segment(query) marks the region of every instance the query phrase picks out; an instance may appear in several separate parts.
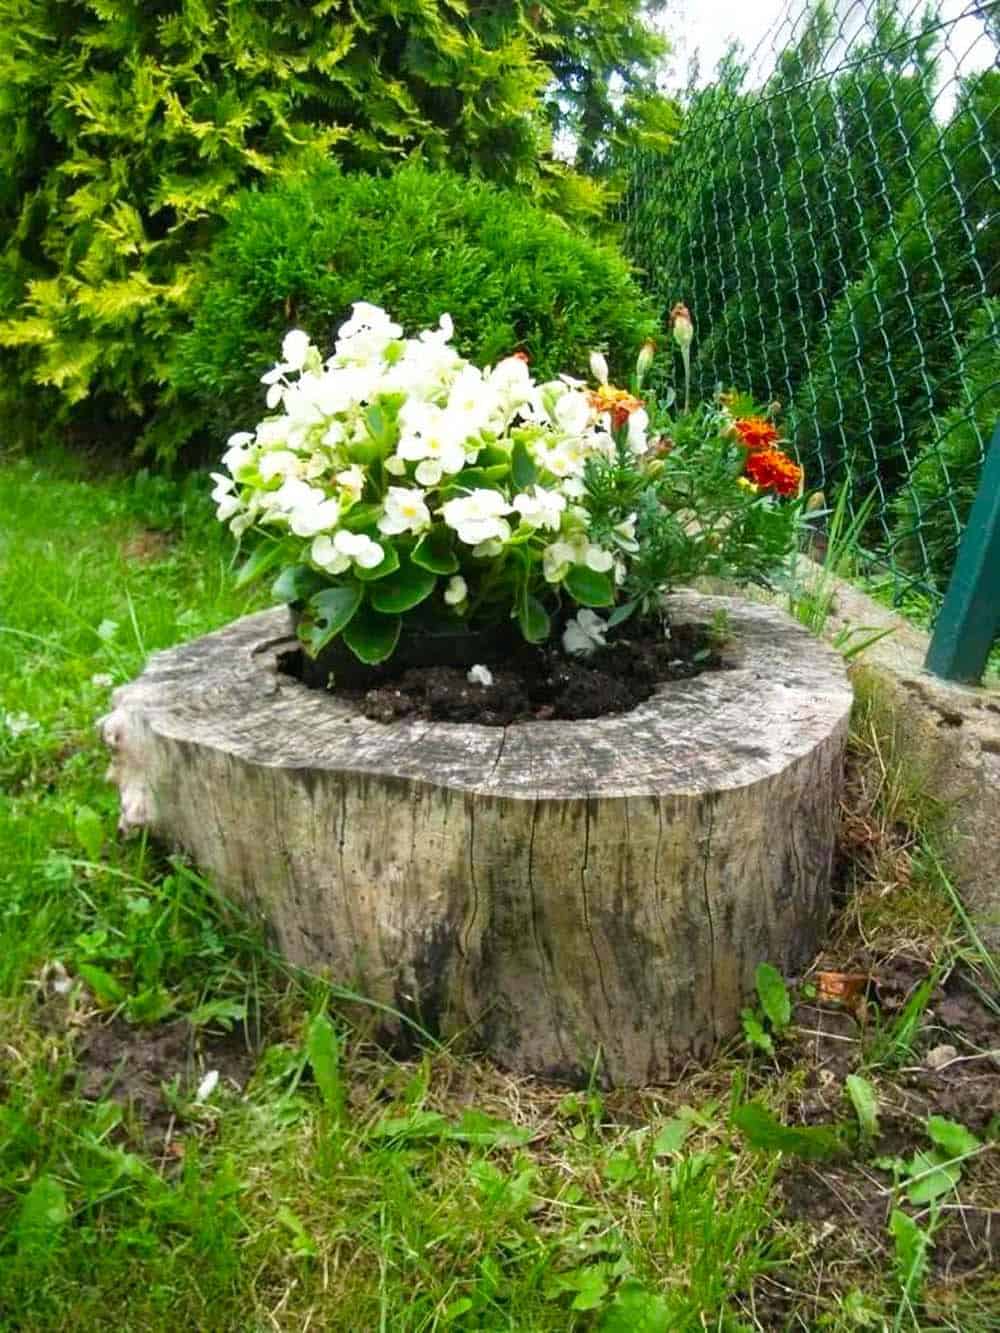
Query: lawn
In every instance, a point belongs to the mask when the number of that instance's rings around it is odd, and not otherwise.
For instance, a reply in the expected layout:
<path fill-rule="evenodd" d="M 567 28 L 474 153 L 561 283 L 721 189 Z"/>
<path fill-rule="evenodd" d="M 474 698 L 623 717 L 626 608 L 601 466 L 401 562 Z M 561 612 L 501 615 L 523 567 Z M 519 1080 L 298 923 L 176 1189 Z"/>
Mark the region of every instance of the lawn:
<path fill-rule="evenodd" d="M 747 1030 L 709 1066 L 689 1068 L 671 1085 L 632 1092 L 547 1086 L 429 1041 L 420 1060 L 400 1061 L 374 1047 L 365 1002 L 284 966 L 257 931 L 190 866 L 142 840 L 122 844 L 95 721 L 153 651 L 207 631 L 260 604 L 260 593 L 233 590 L 230 543 L 214 522 L 200 478 L 181 485 L 144 474 L 97 475 L 83 463 L 10 457 L 0 461 L 0 1330 L 154 1330 L 595 1330 L 948 1329 L 1000 1329 L 1000 1190 L 997 966 L 968 934 L 937 849 L 939 820 L 894 758 L 890 725 L 875 699 L 858 702 L 839 860 L 837 908 L 825 956 L 787 992 L 766 984 Z M 872 980 L 838 1006 L 831 977 L 858 972 Z"/>

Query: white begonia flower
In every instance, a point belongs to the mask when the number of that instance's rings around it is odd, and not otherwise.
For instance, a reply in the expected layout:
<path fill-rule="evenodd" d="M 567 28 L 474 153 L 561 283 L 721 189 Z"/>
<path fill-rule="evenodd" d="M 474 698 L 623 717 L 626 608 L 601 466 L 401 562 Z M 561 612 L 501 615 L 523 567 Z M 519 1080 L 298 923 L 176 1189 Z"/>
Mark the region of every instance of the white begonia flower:
<path fill-rule="evenodd" d="M 494 678 L 492 673 L 488 667 L 482 664 L 476 664 L 471 667 L 467 674 L 467 678 L 470 684 L 477 684 L 485 688 L 492 686 L 494 682 Z"/>
<path fill-rule="evenodd" d="M 566 541 L 558 541 L 545 548 L 543 555 L 543 573 L 546 580 L 551 583 L 560 582 L 573 564 L 577 562 L 577 548 L 573 543 Z"/>
<path fill-rule="evenodd" d="M 595 544 L 588 544 L 585 549 L 583 562 L 587 567 L 596 572 L 606 572 L 612 568 L 614 563 L 613 553 Z"/>
<path fill-rule="evenodd" d="M 592 610 L 584 608 L 577 613 L 576 617 L 568 621 L 563 633 L 562 640 L 564 650 L 569 654 L 575 656 L 590 656 L 599 648 L 606 645 L 607 624 Z"/>
<path fill-rule="evenodd" d="M 288 423 L 284 418 L 276 418 L 262 421 L 257 427 L 256 442 L 259 448 L 266 448 L 276 445 L 282 445 L 286 443 Z"/>
<path fill-rule="evenodd" d="M 642 454 L 646 452 L 648 448 L 647 431 L 649 423 L 648 413 L 642 407 L 629 414 L 627 425 L 627 442 L 633 453 Z"/>
<path fill-rule="evenodd" d="M 295 329 L 286 334 L 282 343 L 282 356 L 287 368 L 293 370 L 302 370 L 305 364 L 310 347 L 310 339 L 307 333 L 300 329 Z"/>
<path fill-rule="evenodd" d="M 453 422 L 464 440 L 478 434 L 500 410 L 499 396 L 493 387 L 478 368 L 472 365 L 464 365 L 454 380 L 450 388 L 446 412 Z"/>
<path fill-rule="evenodd" d="M 511 534 L 509 524 L 504 520 L 499 520 L 505 530 L 502 534 L 488 539 L 475 545 L 472 550 L 472 555 L 477 558 L 492 559 L 500 555 L 504 548 L 505 543 L 509 540 Z"/>
<path fill-rule="evenodd" d="M 379 332 L 390 331 L 388 337 L 393 340 L 400 337 L 402 332 L 401 327 L 393 322 L 385 310 L 368 302 L 357 302 L 352 304 L 352 316 L 338 329 L 338 338 L 348 340 L 375 331 Z"/>
<path fill-rule="evenodd" d="M 282 361 L 278 363 L 261 377 L 261 382 L 270 386 L 267 398 L 269 407 L 280 401 L 280 390 L 272 403 L 272 391 L 280 382 L 288 372 L 301 372 L 305 365 L 311 346 L 309 336 L 303 330 L 295 329 L 285 335 L 282 345 Z"/>
<path fill-rule="evenodd" d="M 285 479 L 299 475 L 300 459 L 296 454 L 289 450 L 280 449 L 268 451 L 262 454 L 258 462 L 258 469 L 262 478 L 266 482 L 270 481 L 279 476 Z"/>
<path fill-rule="evenodd" d="M 365 483 L 365 473 L 360 465 L 355 464 L 336 474 L 335 479 L 341 490 L 342 497 L 346 497 L 353 505 L 361 500 Z"/>
<path fill-rule="evenodd" d="M 227 443 L 227 448 L 222 457 L 223 466 L 234 476 L 252 460 L 253 455 L 252 450 L 249 446 L 253 444 L 255 438 L 250 433 L 240 432 L 231 436 Z"/>
<path fill-rule="evenodd" d="M 417 466 L 414 473 L 415 479 L 420 485 L 428 488 L 436 486 L 441 480 L 444 470 L 440 461 L 433 459 L 423 459 Z"/>
<path fill-rule="evenodd" d="M 569 390 L 560 396 L 554 406 L 554 416 L 556 424 L 569 435 L 580 435 L 585 431 L 590 423 L 593 409 L 585 394 L 574 390 Z"/>
<path fill-rule="evenodd" d="M 383 515 L 378 520 L 378 529 L 388 535 L 397 535 L 404 532 L 419 533 L 431 525 L 431 516 L 424 499 L 424 491 L 402 487 L 389 487 L 385 498 Z"/>
<path fill-rule="evenodd" d="M 585 533 L 581 532 L 553 543 L 543 551 L 543 574 L 548 583 L 562 582 L 572 565 L 583 565 L 597 572 L 607 572 L 614 565 L 614 557 L 612 553 L 589 541 Z"/>
<path fill-rule="evenodd" d="M 384 468 L 390 475 L 399 476 L 405 475 L 406 469 L 406 462 L 394 454 L 386 458 L 383 464 Z"/>
<path fill-rule="evenodd" d="M 311 556 L 313 563 L 333 574 L 344 572 L 352 562 L 363 569 L 375 569 L 385 558 L 384 548 L 366 535 L 340 530 L 331 538 L 326 535 L 317 536 L 312 543 Z"/>
<path fill-rule="evenodd" d="M 239 497 L 234 493 L 234 483 L 232 478 L 218 473 L 210 473 L 211 479 L 217 482 L 211 493 L 211 499 L 216 505 L 216 516 L 219 521 L 225 522 L 239 512 L 242 506 Z"/>
<path fill-rule="evenodd" d="M 488 373 L 487 382 L 498 397 L 502 406 L 508 413 L 529 401 L 533 387 L 529 367 L 523 358 L 512 356 L 501 361 Z"/>
<path fill-rule="evenodd" d="M 454 326 L 452 318 L 449 313 L 442 313 L 439 319 L 438 329 L 424 329 L 419 335 L 420 341 L 424 343 L 447 343 L 454 335 Z"/>
<path fill-rule="evenodd" d="M 432 404 L 413 402 L 404 405 L 400 413 L 401 435 L 396 454 L 406 461 L 429 460 L 438 464 L 440 468 L 437 480 L 442 473 L 452 474 L 461 470 L 467 461 L 464 440 L 471 431 L 463 429 L 464 423 Z"/>
<path fill-rule="evenodd" d="M 598 351 L 591 351 L 589 359 L 589 363 L 591 372 L 598 385 L 602 386 L 609 384 L 609 369 L 606 359 L 603 354 Z"/>
<path fill-rule="evenodd" d="M 612 531 L 614 540 L 621 549 L 630 553 L 635 553 L 639 551 L 639 544 L 636 538 L 636 526 L 637 516 L 634 512 L 625 520 L 614 527 Z"/>
<path fill-rule="evenodd" d="M 464 578 L 460 575 L 454 575 L 449 580 L 443 595 L 445 603 L 452 605 L 458 605 L 466 600 L 468 591 L 467 584 Z"/>
<path fill-rule="evenodd" d="M 505 542 L 510 537 L 510 526 L 502 516 L 511 512 L 511 507 L 500 492 L 484 488 L 476 488 L 468 495 L 450 500 L 441 507 L 441 515 L 445 523 L 456 531 L 460 541 L 474 547 L 493 538 Z"/>
<path fill-rule="evenodd" d="M 331 420 L 321 438 L 321 443 L 330 447 L 335 447 L 342 443 L 345 437 L 345 429 L 342 423 L 336 420 Z"/>
<path fill-rule="evenodd" d="M 292 532 L 299 537 L 312 537 L 323 531 L 335 528 L 340 516 L 340 507 L 338 501 L 327 498 L 323 490 L 294 477 L 285 480 L 276 491 L 263 494 L 261 498 L 268 518 L 286 518 Z"/>
<path fill-rule="evenodd" d="M 515 496 L 513 500 L 513 506 L 519 513 L 526 524 L 536 528 L 547 528 L 559 530 L 562 514 L 566 506 L 566 499 L 562 494 L 536 485 L 532 494 L 522 493 Z"/>
<path fill-rule="evenodd" d="M 286 389 L 279 381 L 271 384 L 268 388 L 265 400 L 266 406 L 270 409 L 274 409 L 281 403 Z"/>

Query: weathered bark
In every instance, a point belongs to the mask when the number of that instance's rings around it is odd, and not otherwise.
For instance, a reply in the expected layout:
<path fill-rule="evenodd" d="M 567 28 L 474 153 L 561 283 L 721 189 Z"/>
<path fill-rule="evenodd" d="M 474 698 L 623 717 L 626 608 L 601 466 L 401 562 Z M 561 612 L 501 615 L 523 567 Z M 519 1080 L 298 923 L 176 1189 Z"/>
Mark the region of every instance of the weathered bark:
<path fill-rule="evenodd" d="M 622 1083 L 653 1082 L 734 1030 L 761 960 L 793 972 L 815 950 L 827 910 L 850 693 L 842 661 L 781 611 L 736 600 L 684 594 L 673 598 L 673 619 L 708 621 L 719 608 L 729 615 L 728 670 L 666 685 L 631 713 L 592 721 L 519 723 L 503 729 L 460 724 L 370 723 L 337 696 L 309 690 L 276 670 L 279 654 L 289 649 L 287 612 L 269 610 L 153 658 L 141 678 L 118 690 L 103 730 L 122 797 L 122 828 L 146 827 L 190 853 L 226 893 L 261 911 L 283 953 L 446 1036 L 468 1032 L 510 1068 L 573 1079 L 591 1070 L 598 1053 L 605 1078 Z"/>

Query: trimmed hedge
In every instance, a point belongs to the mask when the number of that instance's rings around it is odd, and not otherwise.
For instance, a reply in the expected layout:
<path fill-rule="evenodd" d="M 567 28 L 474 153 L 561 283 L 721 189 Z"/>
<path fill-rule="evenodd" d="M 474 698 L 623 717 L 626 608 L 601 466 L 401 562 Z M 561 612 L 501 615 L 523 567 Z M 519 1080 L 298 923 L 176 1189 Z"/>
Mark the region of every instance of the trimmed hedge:
<path fill-rule="evenodd" d="M 332 164 L 258 192 L 239 195 L 227 226 L 214 245 L 193 292 L 193 329 L 181 338 L 168 376 L 178 396 L 199 402 L 207 423 L 218 433 L 245 427 L 260 418 L 263 404 L 259 377 L 277 358 L 283 333 L 299 325 L 325 350 L 356 300 L 383 305 L 410 335 L 449 312 L 456 326 L 455 346 L 479 364 L 492 363 L 518 349 L 528 353 L 536 377 L 564 372 L 586 375 L 589 350 L 602 346 L 622 374 L 631 368 L 640 343 L 657 329 L 653 309 L 616 249 L 590 240 L 514 194 L 453 175 L 409 166 L 388 177 L 345 175 Z"/>

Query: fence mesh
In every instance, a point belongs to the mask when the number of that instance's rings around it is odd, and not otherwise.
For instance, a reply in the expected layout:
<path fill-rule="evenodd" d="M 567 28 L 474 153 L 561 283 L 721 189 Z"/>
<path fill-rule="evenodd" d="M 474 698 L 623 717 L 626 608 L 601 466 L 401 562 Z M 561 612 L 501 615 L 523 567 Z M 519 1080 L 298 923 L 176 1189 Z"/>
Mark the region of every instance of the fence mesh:
<path fill-rule="evenodd" d="M 727 55 L 712 81 L 687 90 L 684 130 L 671 152 L 631 158 L 621 216 L 626 246 L 664 310 L 682 299 L 691 309 L 696 327 L 696 387 L 703 394 L 720 386 L 744 388 L 763 401 L 781 400 L 786 430 L 806 469 L 809 488 L 831 494 L 847 484 L 853 509 L 874 497 L 863 543 L 870 571 L 883 578 L 896 599 L 934 610 L 950 574 L 959 538 L 977 487 L 986 445 L 1000 416 L 1000 153 L 1000 3 L 948 3 L 936 9 L 877 0 L 807 3 L 791 0 L 754 53 Z"/>

